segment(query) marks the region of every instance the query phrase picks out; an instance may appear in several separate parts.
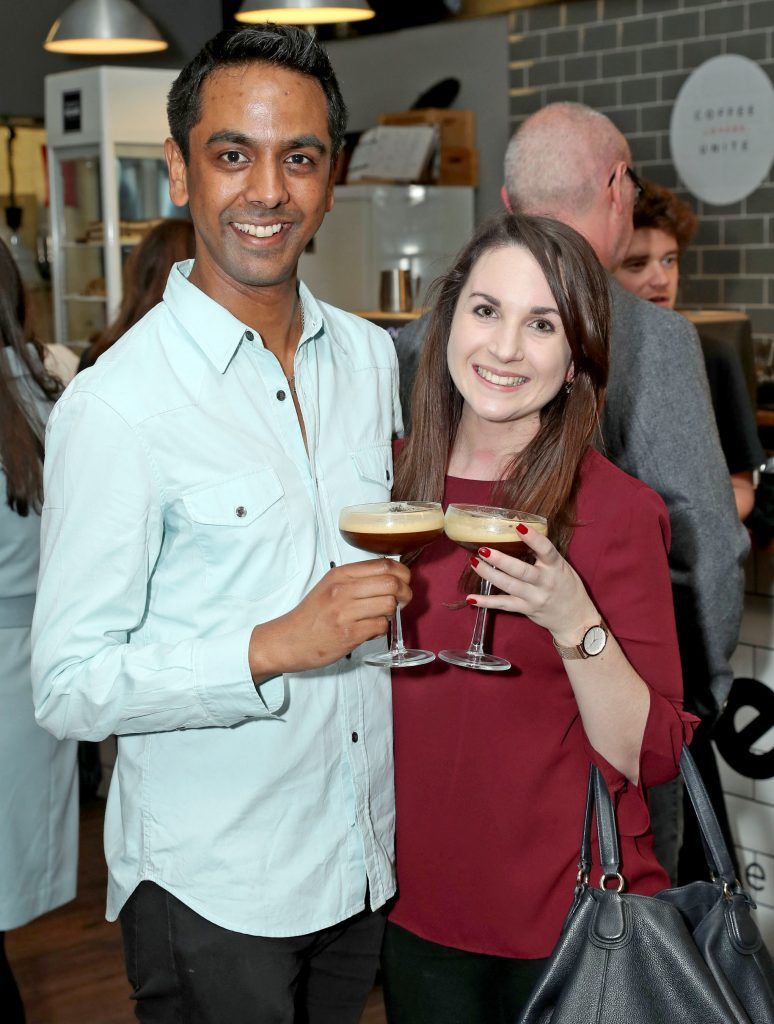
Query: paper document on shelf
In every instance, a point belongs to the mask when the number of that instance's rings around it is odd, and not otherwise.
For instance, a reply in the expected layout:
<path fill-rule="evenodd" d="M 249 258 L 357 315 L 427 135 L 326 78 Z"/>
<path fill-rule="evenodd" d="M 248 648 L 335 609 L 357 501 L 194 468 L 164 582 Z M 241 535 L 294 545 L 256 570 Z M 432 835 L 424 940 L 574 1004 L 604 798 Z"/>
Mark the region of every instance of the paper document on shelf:
<path fill-rule="evenodd" d="M 362 134 L 353 153 L 347 172 L 347 183 L 367 179 L 377 179 L 410 182 L 421 178 L 437 145 L 437 128 L 433 125 L 413 126 L 379 126 L 369 129 Z"/>

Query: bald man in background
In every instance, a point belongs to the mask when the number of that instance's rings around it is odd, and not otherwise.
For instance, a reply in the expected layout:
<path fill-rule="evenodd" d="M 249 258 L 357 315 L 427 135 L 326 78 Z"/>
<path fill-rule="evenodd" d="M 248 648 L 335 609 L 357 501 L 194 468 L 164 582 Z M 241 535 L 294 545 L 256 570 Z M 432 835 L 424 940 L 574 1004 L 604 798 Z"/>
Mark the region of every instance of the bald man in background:
<path fill-rule="evenodd" d="M 663 497 L 669 510 L 672 530 L 670 565 L 685 685 L 686 706 L 701 717 L 703 734 L 694 745 L 719 812 L 723 817 L 722 797 L 708 734 L 727 696 L 733 679 L 729 660 L 737 643 L 743 603 L 743 564 L 749 548 L 748 536 L 739 521 L 714 419 L 699 340 L 694 327 L 680 315 L 634 297 L 609 276 L 612 311 L 611 368 L 601 427 L 600 449 L 623 470 L 650 485 Z M 505 159 L 504 202 L 512 210 L 534 215 L 546 215 L 573 227 L 589 241 L 603 266 L 612 274 L 628 250 L 633 230 L 633 211 L 639 189 L 627 141 L 607 117 L 581 104 L 557 103 L 546 106 L 524 121 L 509 143 Z M 656 851 L 673 880 L 677 878 L 677 857 L 682 835 L 682 809 L 680 785 L 669 783 L 651 793 Z M 425 316 L 400 333 L 395 341 L 401 368 L 401 394 L 408 395 L 426 327 Z M 410 406 L 404 403 L 404 420 L 409 423 Z"/>

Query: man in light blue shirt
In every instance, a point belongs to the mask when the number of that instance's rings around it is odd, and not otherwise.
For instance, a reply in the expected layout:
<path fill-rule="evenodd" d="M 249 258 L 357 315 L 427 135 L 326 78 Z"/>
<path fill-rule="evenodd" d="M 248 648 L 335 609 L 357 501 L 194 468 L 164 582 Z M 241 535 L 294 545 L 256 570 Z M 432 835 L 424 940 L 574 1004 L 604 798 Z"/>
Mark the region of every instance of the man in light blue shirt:
<path fill-rule="evenodd" d="M 163 301 L 69 388 L 52 415 L 48 430 L 41 568 L 34 628 L 34 688 L 38 720 L 58 736 L 93 739 L 119 734 L 119 752 L 108 800 L 105 837 L 109 874 L 107 918 L 121 917 L 129 975 L 140 1021 L 270 1023 L 355 1024 L 374 977 L 383 924 L 381 909 L 394 891 L 390 679 L 386 669 L 364 665 L 359 647 L 383 636 L 396 603 L 410 600 L 407 569 L 383 558 L 364 561 L 337 533 L 341 506 L 388 498 L 392 481 L 391 437 L 400 427 L 396 358 L 388 335 L 362 320 L 317 301 L 296 278 L 297 259 L 332 205 L 333 171 L 346 120 L 340 93 L 324 51 L 302 30 L 267 26 L 218 35 L 181 73 L 170 92 L 167 153 L 172 201 L 189 205 L 196 232 L 196 260 L 173 267 Z"/>

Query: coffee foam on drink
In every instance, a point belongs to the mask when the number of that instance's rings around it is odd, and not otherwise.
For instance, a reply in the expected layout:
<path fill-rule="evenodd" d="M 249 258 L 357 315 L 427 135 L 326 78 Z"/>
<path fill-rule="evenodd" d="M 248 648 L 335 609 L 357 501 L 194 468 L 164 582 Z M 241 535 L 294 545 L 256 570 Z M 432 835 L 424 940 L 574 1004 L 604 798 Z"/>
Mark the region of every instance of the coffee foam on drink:
<path fill-rule="evenodd" d="M 339 529 L 353 533 L 394 534 L 444 530 L 444 518 L 442 509 L 418 509 L 406 504 L 394 503 L 380 513 L 348 512 L 340 516 Z"/>
<path fill-rule="evenodd" d="M 447 518 L 445 530 L 448 537 L 458 543 L 482 544 L 487 543 L 497 546 L 497 541 L 512 543 L 523 538 L 516 528 L 522 520 L 516 519 L 508 519 L 479 515 L 463 514 Z M 547 524 L 540 522 L 526 522 L 525 525 L 543 535 L 547 535 Z"/>

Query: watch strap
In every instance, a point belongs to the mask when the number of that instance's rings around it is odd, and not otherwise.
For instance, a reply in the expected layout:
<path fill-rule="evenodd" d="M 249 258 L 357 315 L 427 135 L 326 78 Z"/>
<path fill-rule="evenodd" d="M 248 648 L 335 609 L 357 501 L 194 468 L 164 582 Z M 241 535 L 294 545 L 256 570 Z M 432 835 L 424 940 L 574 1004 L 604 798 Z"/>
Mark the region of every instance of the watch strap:
<path fill-rule="evenodd" d="M 592 625 L 585 630 L 580 643 L 576 645 L 565 646 L 560 644 L 552 637 L 553 644 L 563 660 L 584 660 L 595 655 L 585 650 L 584 643 L 588 634 L 592 629 L 601 628 L 605 635 L 605 643 L 596 654 L 601 653 L 609 636 L 609 630 L 604 620 L 600 620 L 600 622 Z"/>

